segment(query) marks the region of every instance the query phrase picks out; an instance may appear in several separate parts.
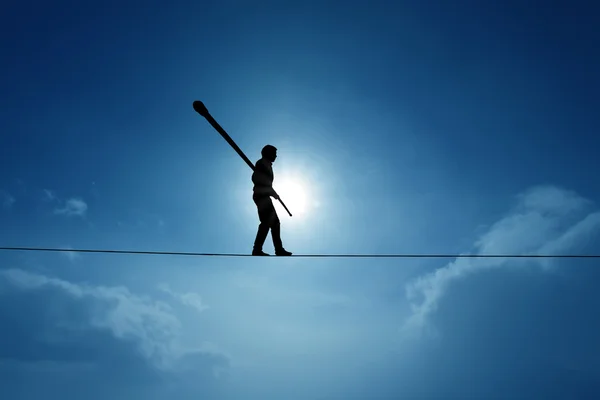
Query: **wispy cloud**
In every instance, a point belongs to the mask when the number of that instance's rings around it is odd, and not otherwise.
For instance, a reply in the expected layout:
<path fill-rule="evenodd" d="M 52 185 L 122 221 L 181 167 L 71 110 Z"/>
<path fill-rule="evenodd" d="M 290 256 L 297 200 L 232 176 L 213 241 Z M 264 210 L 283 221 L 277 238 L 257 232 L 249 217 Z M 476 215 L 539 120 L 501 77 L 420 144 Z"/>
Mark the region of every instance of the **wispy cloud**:
<path fill-rule="evenodd" d="M 198 312 L 202 312 L 209 308 L 203 301 L 200 296 L 196 293 L 191 292 L 183 293 L 178 293 L 172 290 L 168 284 L 163 283 L 158 286 L 159 290 L 163 291 L 163 292 L 168 294 L 183 304 L 190 307 L 195 308 Z"/>
<path fill-rule="evenodd" d="M 136 295 L 125 287 L 112 287 L 73 283 L 61 279 L 17 269 L 0 270 L 0 278 L 21 290 L 28 291 L 47 289 L 54 289 L 76 301 L 86 302 L 88 311 L 86 323 L 93 328 L 110 331 L 115 338 L 136 343 L 139 353 L 156 367 L 165 370 L 173 370 L 181 367 L 181 362 L 188 362 L 189 358 L 204 355 L 208 357 L 227 358 L 222 354 L 216 354 L 214 348 L 208 345 L 190 349 L 182 345 L 180 340 L 182 325 L 168 303 L 154 300 L 145 296 Z"/>
<path fill-rule="evenodd" d="M 56 204 L 54 209 L 54 213 L 58 215 L 73 216 L 85 217 L 88 209 L 88 204 L 80 197 L 74 197 L 64 200 L 59 197 L 55 191 L 48 189 L 43 189 L 43 195 L 42 200 L 46 202 Z"/>
<path fill-rule="evenodd" d="M 58 199 L 55 193 L 51 190 L 47 189 L 43 189 L 43 200 L 48 201 L 53 201 L 58 200 Z"/>
<path fill-rule="evenodd" d="M 506 216 L 495 223 L 474 244 L 474 254 L 558 254 L 559 252 L 576 251 L 581 248 L 592 235 L 600 231 L 600 211 L 590 212 L 592 203 L 573 192 L 552 186 L 540 186 L 531 189 L 517 196 L 517 201 L 514 207 Z M 428 328 L 426 322 L 428 316 L 436 310 L 440 301 L 452 283 L 471 274 L 494 268 L 509 267 L 521 267 L 525 265 L 536 265 L 547 268 L 551 265 L 545 259 L 534 261 L 524 259 L 518 260 L 502 258 L 475 259 L 459 258 L 445 266 L 420 277 L 406 286 L 406 295 L 411 304 L 412 313 L 404 325 L 405 331 L 418 332 Z"/>
<path fill-rule="evenodd" d="M 121 228 L 128 229 L 143 229 L 143 230 L 156 228 L 163 229 L 168 224 L 163 217 L 157 214 L 138 209 L 134 209 L 127 212 L 127 218 L 117 221 L 117 225 Z"/>
<path fill-rule="evenodd" d="M 80 198 L 71 198 L 65 202 L 63 207 L 59 207 L 54 210 L 55 214 L 58 214 L 70 216 L 78 216 L 83 217 L 86 213 L 88 208 L 87 203 Z"/>
<path fill-rule="evenodd" d="M 155 302 L 143 297 L 136 296 L 124 287 L 114 287 L 92 286 L 72 283 L 60 279 L 27 272 L 19 269 L 10 269 L 1 272 L 3 276 L 14 285 L 25 290 L 34 290 L 48 287 L 58 289 L 76 299 L 91 300 L 100 303 L 96 313 L 90 316 L 88 323 L 94 327 L 109 329 L 117 338 L 134 338 L 138 340 L 140 350 L 148 359 L 152 359 L 161 365 L 166 364 L 172 353 L 167 338 L 173 338 L 180 326 L 178 319 L 170 313 L 170 308 L 166 303 Z"/>
<path fill-rule="evenodd" d="M 61 252 L 61 254 L 62 256 L 67 258 L 69 261 L 73 262 L 81 258 L 81 254 L 75 251 L 65 251 Z M 72 247 L 71 246 L 67 246 L 64 248 L 68 249 L 72 249 Z"/>
<path fill-rule="evenodd" d="M 5 209 L 9 209 L 12 207 L 16 200 L 15 199 L 10 193 L 3 191 L 0 190 L 0 206 Z"/>

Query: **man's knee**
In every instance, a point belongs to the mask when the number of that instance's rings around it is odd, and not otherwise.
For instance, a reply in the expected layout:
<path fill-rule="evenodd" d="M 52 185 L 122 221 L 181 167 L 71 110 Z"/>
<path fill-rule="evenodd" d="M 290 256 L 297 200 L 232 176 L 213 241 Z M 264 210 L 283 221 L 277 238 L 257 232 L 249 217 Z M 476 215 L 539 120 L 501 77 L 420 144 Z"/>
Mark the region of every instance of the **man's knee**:
<path fill-rule="evenodd" d="M 270 228 L 271 224 L 267 221 L 260 221 L 258 229 L 261 230 L 268 230 Z"/>
<path fill-rule="evenodd" d="M 277 215 L 272 216 L 271 225 L 273 227 L 279 227 L 280 225 L 280 221 Z"/>

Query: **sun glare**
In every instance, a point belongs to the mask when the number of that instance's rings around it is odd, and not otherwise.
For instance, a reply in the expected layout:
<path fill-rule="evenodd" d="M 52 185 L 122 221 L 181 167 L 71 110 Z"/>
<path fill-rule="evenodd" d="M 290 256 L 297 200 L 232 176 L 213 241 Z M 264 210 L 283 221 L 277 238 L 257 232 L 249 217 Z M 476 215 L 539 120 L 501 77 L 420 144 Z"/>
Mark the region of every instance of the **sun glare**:
<path fill-rule="evenodd" d="M 278 194 L 290 211 L 294 216 L 299 215 L 297 216 L 305 215 L 308 210 L 308 194 L 303 184 L 299 180 L 287 178 L 284 178 L 273 185 Z"/>

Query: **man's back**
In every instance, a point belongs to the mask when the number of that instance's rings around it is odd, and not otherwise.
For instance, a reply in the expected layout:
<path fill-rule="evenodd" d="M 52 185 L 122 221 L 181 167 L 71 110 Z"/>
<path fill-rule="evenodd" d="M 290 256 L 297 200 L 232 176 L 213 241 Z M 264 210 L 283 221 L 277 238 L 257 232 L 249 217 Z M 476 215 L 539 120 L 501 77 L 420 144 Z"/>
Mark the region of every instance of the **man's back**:
<path fill-rule="evenodd" d="M 272 186 L 274 178 L 273 170 L 271 161 L 268 160 L 263 157 L 256 162 L 255 167 L 254 173 L 252 175 L 252 181 L 254 185 L 253 191 L 258 194 L 270 194 L 272 190 Z"/>

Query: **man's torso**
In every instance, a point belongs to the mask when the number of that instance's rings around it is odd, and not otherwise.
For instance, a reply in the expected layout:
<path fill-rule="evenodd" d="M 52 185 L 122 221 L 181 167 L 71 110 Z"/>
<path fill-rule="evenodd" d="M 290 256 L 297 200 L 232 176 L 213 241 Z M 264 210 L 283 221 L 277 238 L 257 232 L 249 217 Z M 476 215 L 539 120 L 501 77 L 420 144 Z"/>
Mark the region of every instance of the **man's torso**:
<path fill-rule="evenodd" d="M 256 195 L 262 192 L 267 193 L 272 187 L 274 176 L 271 162 L 263 158 L 261 158 L 256 162 L 255 166 L 255 170 L 252 176 L 252 181 L 254 184 L 253 190 Z"/>

